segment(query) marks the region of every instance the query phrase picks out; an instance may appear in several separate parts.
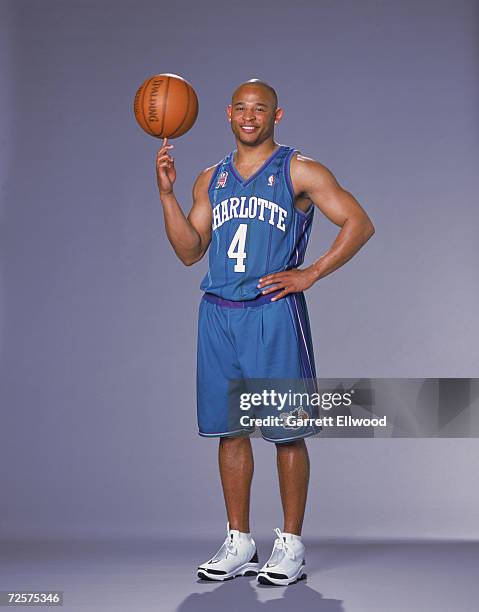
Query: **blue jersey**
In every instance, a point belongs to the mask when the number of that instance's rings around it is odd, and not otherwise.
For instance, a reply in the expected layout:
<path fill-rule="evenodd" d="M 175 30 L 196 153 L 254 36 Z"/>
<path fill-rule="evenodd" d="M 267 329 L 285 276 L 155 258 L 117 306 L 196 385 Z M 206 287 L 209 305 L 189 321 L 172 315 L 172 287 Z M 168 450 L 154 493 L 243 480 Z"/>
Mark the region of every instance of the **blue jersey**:
<path fill-rule="evenodd" d="M 303 263 L 314 213 L 314 205 L 305 214 L 294 207 L 295 200 L 290 174 L 290 162 L 295 150 L 281 144 L 264 163 L 259 170 L 246 180 L 240 176 L 233 163 L 233 152 L 216 165 L 208 190 L 212 211 L 212 238 L 209 250 L 209 269 L 201 284 L 201 290 L 229 300 L 252 300 L 262 292 L 257 286 L 259 279 L 267 274 L 295 268 Z"/>

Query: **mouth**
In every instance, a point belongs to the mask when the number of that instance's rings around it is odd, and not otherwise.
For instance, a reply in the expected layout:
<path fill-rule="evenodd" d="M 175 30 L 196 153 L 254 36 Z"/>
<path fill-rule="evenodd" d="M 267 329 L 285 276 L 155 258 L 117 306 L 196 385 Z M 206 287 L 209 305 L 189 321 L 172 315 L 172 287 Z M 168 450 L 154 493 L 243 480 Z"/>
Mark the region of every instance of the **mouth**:
<path fill-rule="evenodd" d="M 246 133 L 250 134 L 252 133 L 257 129 L 256 126 L 250 126 L 244 125 L 246 126 L 240 126 L 240 129 Z"/>

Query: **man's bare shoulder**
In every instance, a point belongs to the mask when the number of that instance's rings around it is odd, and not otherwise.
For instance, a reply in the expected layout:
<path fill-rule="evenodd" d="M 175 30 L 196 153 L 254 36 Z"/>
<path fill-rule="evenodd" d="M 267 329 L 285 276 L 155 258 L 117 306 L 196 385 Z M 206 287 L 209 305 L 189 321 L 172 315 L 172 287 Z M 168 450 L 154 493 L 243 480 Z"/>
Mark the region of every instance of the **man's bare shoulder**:
<path fill-rule="evenodd" d="M 195 181 L 194 190 L 207 190 L 208 187 L 214 172 L 218 164 L 213 165 L 208 167 L 201 171 L 197 177 Z"/>
<path fill-rule="evenodd" d="M 217 164 L 212 165 L 206 168 L 201 171 L 197 178 L 197 180 L 209 181 L 211 178 L 217 166 Z"/>
<path fill-rule="evenodd" d="M 331 171 L 321 162 L 298 152 L 292 156 L 290 171 L 293 183 L 298 186 L 299 190 L 308 192 L 311 188 L 313 183 L 317 188 L 322 185 L 326 186 L 337 182 Z"/>
<path fill-rule="evenodd" d="M 324 164 L 317 160 L 310 157 L 304 155 L 297 151 L 292 157 L 291 164 L 291 172 L 295 172 L 297 174 L 308 174 L 312 172 L 320 176 L 321 175 L 328 176 L 331 172 Z"/>

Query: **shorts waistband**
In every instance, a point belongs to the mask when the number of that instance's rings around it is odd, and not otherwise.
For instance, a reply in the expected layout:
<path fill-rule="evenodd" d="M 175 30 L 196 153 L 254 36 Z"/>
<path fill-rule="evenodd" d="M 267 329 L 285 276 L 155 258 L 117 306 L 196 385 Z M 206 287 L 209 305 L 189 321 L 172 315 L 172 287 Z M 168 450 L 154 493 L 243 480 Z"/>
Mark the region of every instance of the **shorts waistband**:
<path fill-rule="evenodd" d="M 202 299 L 209 302 L 223 307 L 236 308 L 245 308 L 261 306 L 270 302 L 273 297 L 281 292 L 280 290 L 266 294 L 260 294 L 254 299 L 240 301 L 228 300 L 211 293 L 204 293 Z"/>

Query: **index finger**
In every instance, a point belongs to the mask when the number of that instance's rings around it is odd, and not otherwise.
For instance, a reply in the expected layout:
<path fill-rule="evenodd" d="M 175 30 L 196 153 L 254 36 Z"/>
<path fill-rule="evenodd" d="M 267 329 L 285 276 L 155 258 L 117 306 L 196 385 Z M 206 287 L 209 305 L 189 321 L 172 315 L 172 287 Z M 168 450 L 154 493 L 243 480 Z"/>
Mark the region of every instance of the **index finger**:
<path fill-rule="evenodd" d="M 259 281 L 260 282 L 274 281 L 277 278 L 278 274 L 282 274 L 280 273 L 271 273 L 260 278 Z"/>
<path fill-rule="evenodd" d="M 174 148 L 174 145 L 169 145 L 168 142 L 168 138 L 166 137 L 164 137 L 163 140 L 161 147 L 162 149 L 167 148 Z"/>

